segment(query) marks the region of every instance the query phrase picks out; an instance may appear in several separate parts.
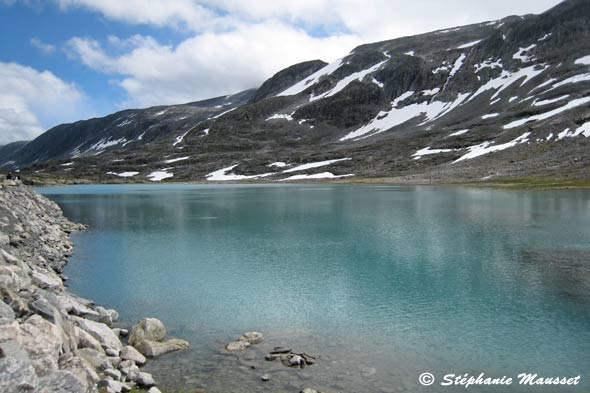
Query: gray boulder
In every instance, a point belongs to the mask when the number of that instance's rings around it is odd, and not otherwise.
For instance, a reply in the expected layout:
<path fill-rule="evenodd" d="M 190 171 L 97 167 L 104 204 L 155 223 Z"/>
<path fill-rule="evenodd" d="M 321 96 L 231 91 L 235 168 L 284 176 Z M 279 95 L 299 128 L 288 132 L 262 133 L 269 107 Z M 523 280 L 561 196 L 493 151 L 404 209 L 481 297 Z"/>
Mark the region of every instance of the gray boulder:
<path fill-rule="evenodd" d="M 135 380 L 138 385 L 142 387 L 150 387 L 155 385 L 155 382 L 151 374 L 150 374 L 146 372 L 139 372 Z"/>
<path fill-rule="evenodd" d="M 123 360 L 131 360 L 135 362 L 136 364 L 141 365 L 145 364 L 147 358 L 143 355 L 133 347 L 128 345 L 129 346 L 124 346 L 121 351 L 120 355 Z"/>
<path fill-rule="evenodd" d="M 0 357 L 0 391 L 4 393 L 16 393 L 29 388 L 35 389 L 38 384 L 38 378 L 32 363 L 26 351 L 19 347 L 15 341 L 8 341 L 0 344 L 0 350 L 3 354 Z"/>
<path fill-rule="evenodd" d="M 129 338 L 129 345 L 135 346 L 145 340 L 154 341 L 160 342 L 166 338 L 167 332 L 162 322 L 155 318 L 144 318 L 132 327 Z"/>
<path fill-rule="evenodd" d="M 149 341 L 147 340 L 142 342 L 136 347 L 138 351 L 148 357 L 152 358 L 160 356 L 167 353 L 186 349 L 190 348 L 190 343 L 184 340 L 180 339 L 170 339 L 163 342 Z"/>
<path fill-rule="evenodd" d="M 39 393 L 86 393 L 91 390 L 91 386 L 89 386 L 88 381 L 80 377 L 80 376 L 69 370 L 58 370 L 40 379 L 38 389 L 34 392 Z"/>
<path fill-rule="evenodd" d="M 246 349 L 252 345 L 247 341 L 241 341 L 237 340 L 239 341 L 235 341 L 228 343 L 225 347 L 227 351 L 231 352 L 235 352 L 242 351 Z"/>
<path fill-rule="evenodd" d="M 122 382 L 112 380 L 108 379 L 104 379 L 99 381 L 97 385 L 99 388 L 102 387 L 106 388 L 107 391 L 110 392 L 116 393 L 127 392 L 132 390 L 130 386 Z"/>
<path fill-rule="evenodd" d="M 15 314 L 12 308 L 1 300 L 0 301 L 0 325 L 7 324 L 13 322 L 15 319 Z"/>
<path fill-rule="evenodd" d="M 85 319 L 77 317 L 72 317 L 75 323 L 82 329 L 91 335 L 98 340 L 103 347 L 116 349 L 120 350 L 122 348 L 122 344 L 117 336 L 106 324 Z"/>
<path fill-rule="evenodd" d="M 156 357 L 169 352 L 190 348 L 190 345 L 187 341 L 179 339 L 171 339 L 164 341 L 167 334 L 166 330 L 162 322 L 154 318 L 146 318 L 141 320 L 133 326 L 129 335 L 129 344 L 136 348 L 142 354 L 148 357 Z"/>
<path fill-rule="evenodd" d="M 250 343 L 251 344 L 258 344 L 262 342 L 263 341 L 263 337 L 262 333 L 256 332 L 246 332 L 240 336 L 239 341 L 246 341 Z"/>

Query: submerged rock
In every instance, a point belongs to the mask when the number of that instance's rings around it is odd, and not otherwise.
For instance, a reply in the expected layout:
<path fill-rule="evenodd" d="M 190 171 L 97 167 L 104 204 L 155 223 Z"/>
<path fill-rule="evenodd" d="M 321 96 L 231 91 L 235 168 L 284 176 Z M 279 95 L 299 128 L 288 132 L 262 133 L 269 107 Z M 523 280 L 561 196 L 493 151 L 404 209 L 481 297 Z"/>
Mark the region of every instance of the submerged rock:
<path fill-rule="evenodd" d="M 258 344 L 262 342 L 263 341 L 263 337 L 262 333 L 256 332 L 246 332 L 240 336 L 239 341 L 246 341 L 250 343 L 251 344 Z"/>
<path fill-rule="evenodd" d="M 247 341 L 235 341 L 228 343 L 225 347 L 227 351 L 233 352 L 242 351 L 246 349 L 252 345 Z"/>
<path fill-rule="evenodd" d="M 98 306 L 91 301 L 69 293 L 63 282 L 62 270 L 72 252 L 73 245 L 69 238 L 71 231 L 85 229 L 81 225 L 70 223 L 63 215 L 57 204 L 18 184 L 8 186 L 0 183 L 0 393 L 34 393 L 94 393 L 100 385 L 108 392 L 128 391 L 132 388 L 121 380 L 135 381 L 147 389 L 155 384 L 152 376 L 139 370 L 138 365 L 146 363 L 146 357 L 134 347 L 122 345 L 119 337 L 129 334 L 125 329 L 111 329 L 112 324 L 120 317 L 117 311 Z M 165 340 L 167 331 L 159 320 L 150 318 L 135 326 L 131 339 L 147 356 L 154 357 L 164 353 L 190 347 L 187 341 L 176 339 Z M 151 393 L 158 393 L 158 389 L 152 388 Z"/>
<path fill-rule="evenodd" d="M 256 332 L 246 332 L 239 337 L 238 340 L 228 343 L 225 347 L 227 351 L 234 352 L 242 351 L 253 345 L 261 343 L 263 341 L 263 337 L 262 333 Z"/>
<path fill-rule="evenodd" d="M 148 357 L 156 357 L 169 352 L 190 348 L 190 343 L 184 340 L 178 339 L 171 339 L 164 341 L 166 337 L 167 333 L 163 324 L 160 320 L 153 318 L 144 318 L 132 327 L 129 337 L 129 344 L 139 351 L 142 354 Z"/>
<path fill-rule="evenodd" d="M 136 349 L 144 355 L 151 358 L 157 357 L 167 353 L 186 349 L 190 348 L 190 343 L 184 340 L 180 339 L 170 339 L 162 342 L 150 341 L 147 340 L 140 343 Z"/>

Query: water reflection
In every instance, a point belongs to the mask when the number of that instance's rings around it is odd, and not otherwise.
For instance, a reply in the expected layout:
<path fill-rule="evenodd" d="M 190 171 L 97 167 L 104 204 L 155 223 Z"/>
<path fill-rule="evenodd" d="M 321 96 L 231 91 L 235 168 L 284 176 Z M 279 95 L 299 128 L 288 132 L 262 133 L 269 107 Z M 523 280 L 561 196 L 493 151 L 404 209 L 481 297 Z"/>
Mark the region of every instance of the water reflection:
<path fill-rule="evenodd" d="M 160 317 L 174 333 L 192 341 L 195 350 L 174 355 L 155 363 L 157 377 L 170 385 L 207 385 L 207 391 L 256 391 L 262 389 L 257 374 L 241 369 L 238 359 L 217 353 L 221 343 L 246 330 L 263 330 L 271 343 L 296 345 L 322 355 L 322 360 L 304 375 L 276 369 L 276 376 L 264 389 L 292 390 L 312 382 L 328 391 L 421 391 L 415 379 L 422 371 L 508 373 L 523 369 L 551 373 L 585 372 L 590 366 L 590 315 L 587 311 L 589 287 L 590 194 L 586 191 L 509 192 L 467 188 L 308 186 L 93 186 L 43 190 L 59 203 L 70 218 L 92 225 L 89 231 L 75 236 L 76 254 L 67 269 L 74 291 L 120 310 L 125 321 L 131 322 L 148 314 Z M 367 378 L 362 369 L 379 370 Z"/>

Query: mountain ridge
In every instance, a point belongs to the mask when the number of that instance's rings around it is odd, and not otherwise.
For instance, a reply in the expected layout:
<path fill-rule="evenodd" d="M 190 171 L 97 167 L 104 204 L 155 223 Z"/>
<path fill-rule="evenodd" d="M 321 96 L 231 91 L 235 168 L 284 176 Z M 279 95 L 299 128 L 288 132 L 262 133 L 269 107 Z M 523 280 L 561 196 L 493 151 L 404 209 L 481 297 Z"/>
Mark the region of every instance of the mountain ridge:
<path fill-rule="evenodd" d="M 124 181 L 287 180 L 351 177 L 402 177 L 440 181 L 475 180 L 524 176 L 588 178 L 590 122 L 590 2 L 568 0 L 539 15 L 511 16 L 502 19 L 362 45 L 329 65 L 318 60 L 297 64 L 280 71 L 224 113 L 220 111 L 192 119 L 190 126 L 165 128 L 146 143 L 121 146 L 108 145 L 97 155 L 51 157 L 62 161 L 31 165 L 30 170 L 102 181 Z M 83 126 L 79 124 L 71 134 L 79 133 Z M 26 157 L 26 147 L 16 155 Z M 74 163 L 62 168 L 65 159 Z M 165 177 L 150 175 L 163 172 Z M 133 132 L 145 131 L 147 125 Z"/>

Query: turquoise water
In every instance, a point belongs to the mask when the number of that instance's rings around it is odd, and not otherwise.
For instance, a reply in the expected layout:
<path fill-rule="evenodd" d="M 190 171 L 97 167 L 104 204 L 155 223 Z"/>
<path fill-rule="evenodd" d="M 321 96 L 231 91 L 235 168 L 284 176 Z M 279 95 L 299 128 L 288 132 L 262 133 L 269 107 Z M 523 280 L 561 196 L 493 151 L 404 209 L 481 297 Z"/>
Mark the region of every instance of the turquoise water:
<path fill-rule="evenodd" d="M 191 341 L 193 349 L 163 357 L 147 367 L 165 387 L 195 388 L 197 392 L 272 391 L 296 392 L 307 385 L 327 392 L 544 391 L 588 391 L 590 371 L 590 191 L 505 191 L 467 188 L 310 185 L 95 185 L 39 190 L 57 202 L 71 220 L 91 225 L 88 231 L 74 235 L 75 253 L 65 271 L 74 292 L 120 311 L 123 325 L 147 316 L 156 316 L 166 323 L 170 334 Z M 546 376 L 582 376 L 582 384 L 575 387 L 470 387 L 419 386 L 417 377 L 428 370 L 440 380 L 443 374 L 485 373 L 495 377 L 530 372 Z M 299 371 L 259 360 L 275 344 L 319 355 L 318 363 Z M 223 354 L 223 344 L 251 329 L 265 333 L 265 344 L 239 356 Z M 259 375 L 267 370 L 273 376 L 269 382 L 260 382 Z"/>

